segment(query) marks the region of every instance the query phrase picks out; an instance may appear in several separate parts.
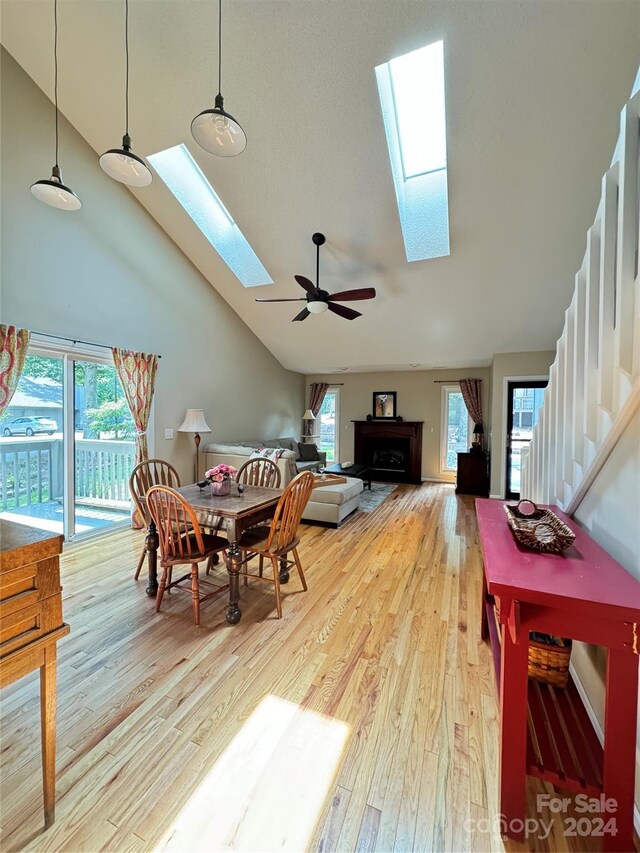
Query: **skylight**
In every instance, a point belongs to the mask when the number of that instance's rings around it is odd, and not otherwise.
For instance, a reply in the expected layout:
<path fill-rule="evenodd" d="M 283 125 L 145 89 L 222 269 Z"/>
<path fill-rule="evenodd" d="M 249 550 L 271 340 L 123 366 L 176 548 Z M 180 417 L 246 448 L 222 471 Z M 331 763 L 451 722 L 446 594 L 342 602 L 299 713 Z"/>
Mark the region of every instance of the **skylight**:
<path fill-rule="evenodd" d="M 439 41 L 394 59 L 375 68 L 390 160 L 404 240 L 407 260 L 413 261 L 450 255 L 448 209 L 443 41 Z"/>
<path fill-rule="evenodd" d="M 161 178 L 200 230 L 236 276 L 243 286 L 249 287 L 274 283 L 272 279 L 209 182 L 185 146 L 181 144 L 152 155 L 147 158 Z"/>

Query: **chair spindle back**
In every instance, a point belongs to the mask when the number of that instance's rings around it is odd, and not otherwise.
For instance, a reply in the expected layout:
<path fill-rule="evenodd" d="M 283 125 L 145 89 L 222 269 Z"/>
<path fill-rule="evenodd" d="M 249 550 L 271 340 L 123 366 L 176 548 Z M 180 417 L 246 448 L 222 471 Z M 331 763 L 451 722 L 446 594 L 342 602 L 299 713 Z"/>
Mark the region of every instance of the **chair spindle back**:
<path fill-rule="evenodd" d="M 267 550 L 282 550 L 288 546 L 294 541 L 300 522 L 301 517 L 314 487 L 314 477 L 311 472 L 307 471 L 299 474 L 292 479 L 285 489 L 277 505 L 272 522 L 267 544 Z"/>
<path fill-rule="evenodd" d="M 270 459 L 262 458 L 255 458 L 247 461 L 240 468 L 236 476 L 236 482 L 248 485 L 269 488 L 279 488 L 281 480 L 281 472 L 277 464 Z"/>
<path fill-rule="evenodd" d="M 136 465 L 132 471 L 129 481 L 129 489 L 136 508 L 147 524 L 151 518 L 146 507 L 145 496 L 151 487 L 157 485 L 162 485 L 172 488 L 181 487 L 180 478 L 175 468 L 169 463 L 161 459 L 148 459 Z"/>
<path fill-rule="evenodd" d="M 158 485 L 150 488 L 146 495 L 146 504 L 158 530 L 161 558 L 161 562 L 188 561 L 204 553 L 204 546 L 201 529 L 195 511 L 181 495 L 167 486 Z"/>

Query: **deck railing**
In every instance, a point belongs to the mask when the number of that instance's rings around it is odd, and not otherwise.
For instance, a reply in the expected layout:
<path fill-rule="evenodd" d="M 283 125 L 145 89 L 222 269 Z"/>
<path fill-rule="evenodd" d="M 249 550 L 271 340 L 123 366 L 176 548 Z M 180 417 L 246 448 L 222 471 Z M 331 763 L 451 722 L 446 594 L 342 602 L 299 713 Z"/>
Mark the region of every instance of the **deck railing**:
<path fill-rule="evenodd" d="M 62 437 L 34 437 L 26 439 L 0 440 L 0 510 L 4 511 L 63 499 L 64 454 Z M 81 502 L 89 502 L 98 506 L 127 508 L 129 504 L 128 479 L 134 464 L 135 452 L 135 442 L 75 438 L 75 497 Z"/>

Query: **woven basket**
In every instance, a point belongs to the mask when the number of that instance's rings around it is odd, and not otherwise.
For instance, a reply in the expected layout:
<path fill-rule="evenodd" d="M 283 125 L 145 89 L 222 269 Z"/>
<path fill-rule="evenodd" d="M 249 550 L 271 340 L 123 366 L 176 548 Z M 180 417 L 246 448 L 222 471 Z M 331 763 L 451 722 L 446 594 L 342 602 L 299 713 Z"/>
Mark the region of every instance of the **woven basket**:
<path fill-rule="evenodd" d="M 504 504 L 504 507 L 509 525 L 517 541 L 525 547 L 542 552 L 555 553 L 560 553 L 572 545 L 575 539 L 573 531 L 550 510 L 540 509 L 531 501 L 522 499 L 517 506 Z M 522 512 L 519 507 L 524 503 L 529 504 L 533 507 L 533 511 L 529 513 Z"/>
<path fill-rule="evenodd" d="M 552 636 L 547 634 L 531 633 L 529 641 L 528 666 L 528 677 L 561 688 L 565 688 L 568 680 L 569 672 L 569 665 L 572 645 L 571 640 Z"/>

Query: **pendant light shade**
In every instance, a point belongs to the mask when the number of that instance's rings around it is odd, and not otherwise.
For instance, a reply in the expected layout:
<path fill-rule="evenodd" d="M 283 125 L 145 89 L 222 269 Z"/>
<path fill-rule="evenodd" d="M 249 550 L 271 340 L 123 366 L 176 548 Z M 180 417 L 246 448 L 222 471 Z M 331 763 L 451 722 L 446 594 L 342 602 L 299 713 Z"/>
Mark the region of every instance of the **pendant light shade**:
<path fill-rule="evenodd" d="M 205 110 L 196 116 L 191 123 L 191 133 L 198 144 L 207 151 L 218 156 L 229 157 L 235 156 L 243 152 L 247 143 L 247 138 L 241 126 L 233 116 L 224 110 L 222 94 L 217 94 L 215 101 L 215 108 Z"/>
<path fill-rule="evenodd" d="M 129 122 L 129 56 L 128 33 L 128 0 L 125 0 L 125 46 L 126 68 L 125 93 L 125 133 L 122 139 L 122 147 L 108 150 L 100 156 L 99 161 L 101 168 L 112 178 L 128 186 L 141 187 L 148 186 L 152 181 L 152 174 L 144 159 L 133 153 L 131 149 L 131 139 L 128 132 Z"/>
<path fill-rule="evenodd" d="M 31 192 L 36 199 L 48 205 L 62 210 L 75 211 L 82 207 L 81 201 L 69 187 L 64 184 L 61 170 L 58 163 L 59 136 L 58 81 L 57 39 L 58 35 L 57 12 L 57 0 L 54 0 L 54 92 L 55 114 L 55 161 L 50 179 L 42 179 L 31 185 Z"/>
<path fill-rule="evenodd" d="M 99 159 L 101 168 L 112 178 L 130 186 L 142 187 L 147 186 L 152 182 L 152 174 L 143 159 L 139 157 L 131 151 L 131 139 L 126 133 L 123 138 L 121 148 L 110 149 L 101 155 Z"/>
<path fill-rule="evenodd" d="M 82 205 L 80 200 L 70 188 L 64 185 L 61 172 L 58 166 L 53 166 L 52 175 L 50 179 L 37 181 L 31 187 L 31 191 L 35 198 L 48 205 L 63 210 L 76 210 L 80 209 Z"/>
<path fill-rule="evenodd" d="M 218 0 L 218 93 L 215 98 L 215 107 L 201 111 L 193 120 L 191 124 L 191 132 L 196 142 L 207 151 L 218 156 L 227 157 L 237 156 L 245 150 L 247 143 L 247 137 L 239 122 L 229 113 L 224 108 L 224 99 L 221 93 L 221 53 L 222 47 L 221 24 L 221 4 L 222 0 Z"/>

